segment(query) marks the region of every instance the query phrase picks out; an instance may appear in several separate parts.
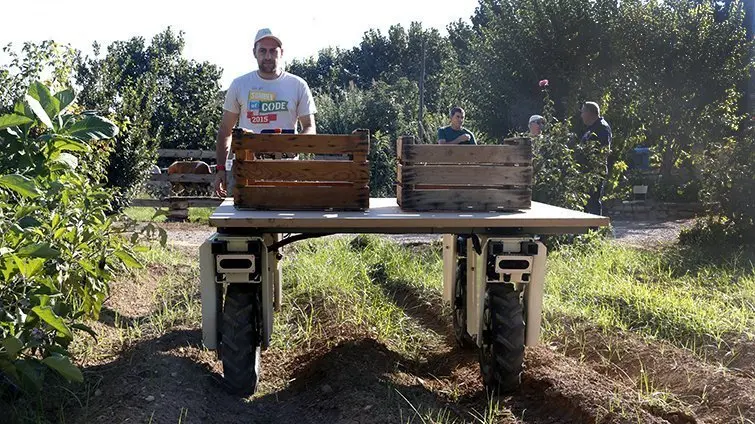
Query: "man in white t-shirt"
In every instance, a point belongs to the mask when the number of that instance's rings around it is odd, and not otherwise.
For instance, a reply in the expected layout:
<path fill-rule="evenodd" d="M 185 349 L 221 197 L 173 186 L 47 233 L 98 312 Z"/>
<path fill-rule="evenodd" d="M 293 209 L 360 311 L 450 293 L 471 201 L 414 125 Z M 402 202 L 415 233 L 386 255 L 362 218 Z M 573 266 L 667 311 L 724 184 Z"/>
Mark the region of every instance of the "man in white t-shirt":
<path fill-rule="evenodd" d="M 223 196 L 230 194 L 231 182 L 226 179 L 226 165 L 230 149 L 232 128 L 236 125 L 260 134 L 264 130 L 277 130 L 298 132 L 297 121 L 301 126 L 301 134 L 316 134 L 315 118 L 316 108 L 311 91 L 307 83 L 300 77 L 283 71 L 281 58 L 283 54 L 282 41 L 267 28 L 258 31 L 254 43 L 254 53 L 259 69 L 233 80 L 226 94 L 223 115 L 218 134 L 216 152 L 217 165 L 216 169 L 215 188 L 216 194 Z"/>

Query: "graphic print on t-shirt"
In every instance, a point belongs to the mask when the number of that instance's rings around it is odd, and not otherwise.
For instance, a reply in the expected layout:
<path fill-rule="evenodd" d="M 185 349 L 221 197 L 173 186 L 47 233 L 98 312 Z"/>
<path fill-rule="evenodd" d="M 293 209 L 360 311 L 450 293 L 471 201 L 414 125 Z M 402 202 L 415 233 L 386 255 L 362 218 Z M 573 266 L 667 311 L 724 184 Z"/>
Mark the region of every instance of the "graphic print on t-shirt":
<path fill-rule="evenodd" d="M 248 96 L 247 117 L 252 124 L 267 124 L 278 120 L 277 112 L 283 112 L 288 111 L 288 101 L 284 100 L 276 100 L 276 94 L 272 92 L 268 92 L 255 90 L 250 90 Z"/>

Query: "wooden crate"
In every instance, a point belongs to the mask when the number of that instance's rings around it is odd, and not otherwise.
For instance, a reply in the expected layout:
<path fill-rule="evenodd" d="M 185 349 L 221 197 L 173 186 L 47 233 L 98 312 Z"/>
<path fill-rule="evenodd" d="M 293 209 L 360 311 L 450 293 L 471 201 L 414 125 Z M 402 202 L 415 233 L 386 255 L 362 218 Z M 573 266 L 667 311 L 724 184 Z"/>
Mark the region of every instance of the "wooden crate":
<path fill-rule="evenodd" d="M 402 137 L 397 143 L 398 172 L 397 201 L 402 209 L 410 211 L 506 211 L 530 208 L 531 204 L 531 189 L 533 172 L 531 141 L 527 138 L 508 138 L 498 145 L 459 145 L 415 144 L 413 137 Z"/>
<path fill-rule="evenodd" d="M 232 150 L 236 156 L 233 168 L 236 184 L 233 189 L 235 207 L 242 209 L 269 210 L 366 210 L 369 206 L 369 163 L 367 159 L 369 150 L 369 131 L 359 131 L 346 135 L 255 134 L 236 128 L 233 133 Z M 349 160 L 293 160 L 281 159 L 282 155 L 293 156 L 299 154 L 346 154 Z"/>

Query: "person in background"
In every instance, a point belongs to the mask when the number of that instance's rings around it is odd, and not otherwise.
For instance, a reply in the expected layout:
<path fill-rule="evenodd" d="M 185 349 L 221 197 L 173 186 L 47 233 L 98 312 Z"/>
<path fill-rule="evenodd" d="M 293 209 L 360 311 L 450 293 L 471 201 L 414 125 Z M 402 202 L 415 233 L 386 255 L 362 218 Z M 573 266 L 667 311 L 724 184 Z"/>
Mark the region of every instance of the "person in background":
<path fill-rule="evenodd" d="M 599 105 L 595 102 L 587 102 L 583 104 L 581 108 L 581 118 L 587 128 L 581 139 L 582 144 L 585 145 L 591 142 L 597 142 L 596 148 L 600 149 L 600 152 L 591 152 L 591 156 L 599 158 L 598 171 L 601 175 L 601 179 L 594 191 L 590 194 L 590 198 L 585 208 L 585 212 L 591 213 L 597 215 L 603 215 L 603 210 L 602 199 L 606 180 L 609 172 L 609 165 L 608 158 L 610 153 L 612 138 L 612 131 L 610 126 L 607 122 L 601 115 Z"/>
<path fill-rule="evenodd" d="M 465 118 L 465 111 L 460 107 L 452 107 L 449 112 L 450 120 L 450 125 L 439 129 L 437 137 L 439 144 L 446 144 L 473 145 L 477 144 L 473 133 L 462 126 Z"/>
<path fill-rule="evenodd" d="M 528 127 L 529 129 L 529 133 L 531 137 L 537 137 L 541 134 L 546 122 L 542 116 L 538 115 L 532 115 L 529 119 Z"/>

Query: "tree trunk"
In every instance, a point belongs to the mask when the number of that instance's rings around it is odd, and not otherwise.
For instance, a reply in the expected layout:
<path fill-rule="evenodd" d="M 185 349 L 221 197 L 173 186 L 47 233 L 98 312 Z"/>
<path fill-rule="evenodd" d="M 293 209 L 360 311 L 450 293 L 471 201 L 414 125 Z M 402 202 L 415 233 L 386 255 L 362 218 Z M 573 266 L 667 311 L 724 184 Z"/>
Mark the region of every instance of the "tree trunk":
<path fill-rule="evenodd" d="M 424 106 L 424 93 L 425 68 L 426 51 L 425 44 L 425 38 L 423 34 L 422 43 L 422 56 L 421 71 L 419 85 L 419 102 L 418 125 L 418 134 L 420 139 L 426 142 L 424 130 L 423 126 Z"/>
<path fill-rule="evenodd" d="M 662 157 L 660 173 L 663 179 L 667 179 L 670 178 L 676 158 L 673 140 L 667 140 L 664 144 L 662 152 Z"/>

